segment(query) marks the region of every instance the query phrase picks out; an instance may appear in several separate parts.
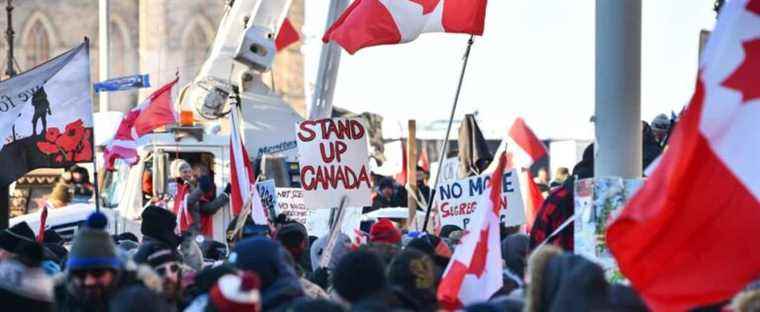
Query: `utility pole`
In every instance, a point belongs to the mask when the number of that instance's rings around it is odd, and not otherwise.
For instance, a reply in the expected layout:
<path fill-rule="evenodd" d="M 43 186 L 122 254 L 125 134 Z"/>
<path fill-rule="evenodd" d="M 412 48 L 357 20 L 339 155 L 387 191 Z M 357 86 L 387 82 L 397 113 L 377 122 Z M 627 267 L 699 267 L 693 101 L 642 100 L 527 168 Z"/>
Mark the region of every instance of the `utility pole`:
<path fill-rule="evenodd" d="M 99 0 L 99 27 L 98 36 L 99 52 L 98 50 L 99 58 L 99 80 L 104 81 L 108 79 L 110 73 L 109 60 L 109 44 L 110 22 L 109 0 Z M 99 112 L 104 112 L 109 110 L 109 92 L 99 92 Z"/>
<path fill-rule="evenodd" d="M 628 0 L 622 1 L 596 0 L 596 40 L 595 44 L 596 56 L 595 81 L 596 153 L 594 167 L 596 177 L 640 178 L 642 174 L 642 133 L 641 110 L 641 76 L 642 0 Z"/>
<path fill-rule="evenodd" d="M 6 34 L 6 39 L 8 48 L 7 51 L 7 67 L 5 73 L 9 78 L 14 77 L 17 73 L 14 67 L 14 31 L 12 27 L 12 13 L 13 9 L 12 0 L 7 0 L 6 3 L 7 25 Z M 10 198 L 9 193 L 10 185 L 6 185 L 4 186 L 0 186 L 0 229 L 5 229 L 9 227 L 10 207 Z"/>

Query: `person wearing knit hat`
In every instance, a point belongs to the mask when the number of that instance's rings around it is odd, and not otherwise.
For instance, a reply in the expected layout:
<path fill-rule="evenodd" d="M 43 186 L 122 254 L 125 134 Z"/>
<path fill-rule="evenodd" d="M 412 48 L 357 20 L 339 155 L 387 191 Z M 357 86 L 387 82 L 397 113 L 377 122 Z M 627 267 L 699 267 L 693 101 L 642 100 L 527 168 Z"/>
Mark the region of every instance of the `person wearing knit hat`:
<path fill-rule="evenodd" d="M 262 311 L 262 305 L 260 292 L 261 282 L 257 274 L 249 271 L 245 271 L 238 275 L 230 274 L 222 276 L 209 292 L 209 296 L 208 305 L 205 311 L 232 312 L 255 312 Z"/>
<path fill-rule="evenodd" d="M 305 295 L 302 287 L 294 269 L 288 262 L 287 258 L 289 254 L 278 242 L 262 237 L 253 237 L 239 241 L 228 258 L 229 262 L 241 270 L 248 271 L 253 271 L 257 273 L 261 281 L 262 309 L 266 311 L 284 308 L 294 300 Z"/>
<path fill-rule="evenodd" d="M 338 263 L 332 276 L 332 283 L 335 290 L 341 298 L 352 304 L 368 298 L 384 291 L 387 286 L 387 281 L 385 273 L 385 268 L 381 260 L 373 253 L 366 251 L 357 251 L 345 255 Z"/>
<path fill-rule="evenodd" d="M 115 246 L 111 237 L 105 230 L 107 219 L 102 213 L 94 213 L 89 216 L 84 225 L 80 227 L 75 235 L 66 265 L 66 278 L 65 284 L 57 285 L 55 290 L 57 303 L 69 308 L 83 310 L 106 310 L 108 300 L 115 291 L 122 269 L 122 264 L 116 254 Z"/>
<path fill-rule="evenodd" d="M 180 257 L 176 249 L 160 242 L 150 242 L 139 247 L 133 258 L 136 263 L 150 266 L 158 274 L 162 281 L 162 294 L 171 304 L 176 304 L 180 301 L 180 297 L 182 293 L 182 289 L 180 281 L 182 280 L 182 268 L 180 262 Z"/>
<path fill-rule="evenodd" d="M 0 232 L 0 260 L 8 258 L 15 254 L 16 250 L 20 243 L 26 241 L 26 242 L 35 241 L 35 236 L 33 231 L 26 222 L 21 222 L 11 227 Z"/>
<path fill-rule="evenodd" d="M 158 241 L 175 248 L 180 244 L 180 238 L 175 234 L 174 230 L 177 224 L 177 218 L 175 214 L 169 210 L 158 206 L 151 205 L 145 208 L 141 215 L 141 232 L 143 235 L 143 243 L 154 241 Z"/>
<path fill-rule="evenodd" d="M 392 244 L 396 244 L 400 243 L 401 239 L 401 232 L 390 220 L 386 219 L 381 219 L 371 227 L 370 232 L 370 242 L 379 242 Z"/>

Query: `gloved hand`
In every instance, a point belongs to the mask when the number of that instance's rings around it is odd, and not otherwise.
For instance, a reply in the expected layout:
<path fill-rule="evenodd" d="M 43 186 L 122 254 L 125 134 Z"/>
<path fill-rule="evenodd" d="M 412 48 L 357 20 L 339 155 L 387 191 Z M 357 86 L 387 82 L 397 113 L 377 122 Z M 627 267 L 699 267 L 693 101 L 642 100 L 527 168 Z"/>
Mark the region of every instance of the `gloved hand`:
<path fill-rule="evenodd" d="M 224 190 L 224 193 L 228 195 L 229 196 L 231 192 L 231 184 L 229 183 L 228 182 Z"/>
<path fill-rule="evenodd" d="M 198 183 L 201 190 L 205 193 L 206 193 L 210 192 L 212 188 L 213 182 L 209 176 L 202 176 L 198 178 Z"/>
<path fill-rule="evenodd" d="M 323 289 L 329 289 L 330 283 L 330 274 L 328 269 L 323 267 L 316 269 L 311 275 L 311 276 L 310 280 L 314 283 L 321 287 Z"/>

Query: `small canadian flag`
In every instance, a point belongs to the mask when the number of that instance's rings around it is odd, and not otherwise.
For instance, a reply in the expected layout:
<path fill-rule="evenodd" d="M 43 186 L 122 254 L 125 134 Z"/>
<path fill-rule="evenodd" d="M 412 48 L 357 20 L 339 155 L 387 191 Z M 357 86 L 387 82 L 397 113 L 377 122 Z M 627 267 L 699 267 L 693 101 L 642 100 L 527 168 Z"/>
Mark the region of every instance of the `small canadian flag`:
<path fill-rule="evenodd" d="M 461 243 L 456 249 L 445 271 L 437 292 L 437 296 L 442 308 L 448 310 L 454 310 L 471 303 L 485 301 L 503 286 L 499 219 L 501 203 L 501 194 L 503 173 L 507 163 L 507 156 L 502 152 L 495 170 L 491 175 L 488 189 L 477 199 L 477 208 L 472 215 L 470 229 L 464 236 Z"/>

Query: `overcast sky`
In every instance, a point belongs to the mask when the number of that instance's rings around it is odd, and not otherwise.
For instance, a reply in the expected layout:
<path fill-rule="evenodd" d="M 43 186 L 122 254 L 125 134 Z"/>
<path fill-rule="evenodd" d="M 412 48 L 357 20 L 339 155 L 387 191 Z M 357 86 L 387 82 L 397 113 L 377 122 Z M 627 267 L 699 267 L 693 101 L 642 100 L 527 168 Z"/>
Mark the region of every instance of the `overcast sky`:
<path fill-rule="evenodd" d="M 541 138 L 593 138 L 593 128 L 588 121 L 594 110 L 594 90 L 595 0 L 553 0 L 533 1 L 489 0 L 485 36 L 476 38 L 464 84 L 457 116 L 479 110 L 482 124 L 490 133 L 504 133 L 515 117 L 522 116 Z M 422 122 L 448 118 L 468 36 L 452 34 L 426 34 L 410 44 L 366 48 L 354 55 L 342 54 L 334 105 L 358 112 L 367 111 L 381 114 L 390 121 L 385 128 L 386 136 L 393 135 L 395 125 L 412 117 Z M 712 29 L 714 23 L 713 0 L 643 0 L 642 87 L 642 118 L 649 121 L 660 112 L 678 111 L 688 100 L 692 91 L 697 66 L 699 35 L 700 29 Z M 307 90 L 316 75 L 328 1 L 306 1 L 305 45 Z"/>

